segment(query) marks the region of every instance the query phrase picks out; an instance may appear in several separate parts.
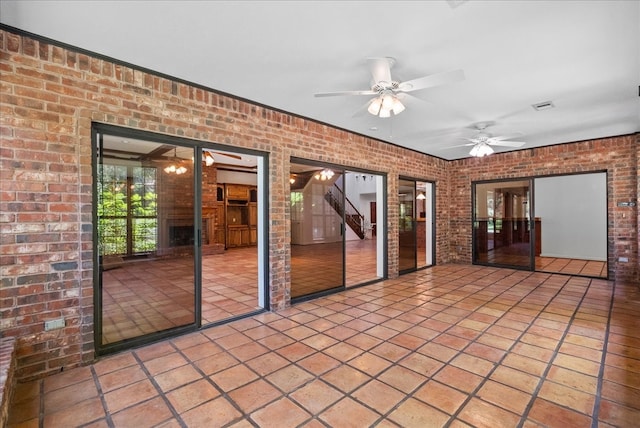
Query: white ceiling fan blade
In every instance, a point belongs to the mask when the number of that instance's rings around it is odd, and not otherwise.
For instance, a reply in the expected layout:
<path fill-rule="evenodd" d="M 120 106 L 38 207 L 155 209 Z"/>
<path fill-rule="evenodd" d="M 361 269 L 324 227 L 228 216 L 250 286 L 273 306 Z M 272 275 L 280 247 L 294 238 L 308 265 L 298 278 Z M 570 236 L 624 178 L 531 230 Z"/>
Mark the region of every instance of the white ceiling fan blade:
<path fill-rule="evenodd" d="M 466 144 L 461 144 L 457 145 L 449 146 L 438 148 L 438 150 L 446 150 L 455 148 L 466 147 L 474 146 L 476 144 L 474 143 L 470 143 Z"/>
<path fill-rule="evenodd" d="M 368 108 L 370 104 L 374 101 L 375 98 L 369 100 L 355 111 L 352 116 L 352 118 L 356 118 L 365 116 L 368 112 Z"/>
<path fill-rule="evenodd" d="M 523 142 L 509 141 L 503 141 L 491 139 L 486 143 L 492 146 L 496 146 L 515 147 L 520 147 L 527 143 Z"/>
<path fill-rule="evenodd" d="M 399 86 L 398 91 L 407 92 L 419 90 L 442 85 L 457 82 L 465 79 L 463 70 L 453 70 L 455 71 L 450 71 L 427 76 L 403 82 Z"/>
<path fill-rule="evenodd" d="M 511 140 L 511 139 L 523 136 L 523 133 L 519 132 L 515 133 L 506 135 L 500 136 L 491 137 L 491 140 L 503 141 L 504 140 Z"/>
<path fill-rule="evenodd" d="M 374 57 L 367 59 L 370 64 L 371 73 L 373 78 L 374 84 L 381 82 L 391 83 L 392 81 L 390 68 L 395 64 L 395 59 L 388 57 Z"/>
<path fill-rule="evenodd" d="M 314 96 L 317 97 L 344 96 L 347 95 L 377 95 L 378 93 L 374 91 L 368 90 L 362 90 L 358 91 L 341 91 L 331 92 L 315 93 Z"/>

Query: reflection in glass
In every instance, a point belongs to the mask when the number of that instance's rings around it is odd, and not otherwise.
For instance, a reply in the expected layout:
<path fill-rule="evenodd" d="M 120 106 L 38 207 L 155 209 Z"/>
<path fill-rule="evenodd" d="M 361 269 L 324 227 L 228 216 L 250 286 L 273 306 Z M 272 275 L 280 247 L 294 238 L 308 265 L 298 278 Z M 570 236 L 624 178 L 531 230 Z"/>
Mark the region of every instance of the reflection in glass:
<path fill-rule="evenodd" d="M 262 165 L 258 156 L 208 149 L 202 149 L 201 198 L 201 288 L 202 292 L 201 305 L 201 324 L 205 325 L 256 311 L 265 306 L 260 291 L 258 242 L 260 238 L 259 214 L 262 201 L 258 196 L 261 181 Z"/>
<path fill-rule="evenodd" d="M 416 228 L 416 196 L 415 181 L 400 179 L 399 184 L 399 271 L 404 272 L 416 269 L 417 265 Z"/>
<path fill-rule="evenodd" d="M 607 177 L 605 172 L 534 178 L 535 193 L 534 198 L 537 233 L 536 234 L 536 270 L 594 277 L 607 278 L 608 274 L 607 253 Z"/>
<path fill-rule="evenodd" d="M 308 295 L 343 286 L 343 233 L 342 212 L 344 201 L 344 182 L 342 173 L 332 169 L 299 164 L 292 164 L 290 203 L 291 213 L 291 298 Z"/>
<path fill-rule="evenodd" d="M 102 135 L 97 168 L 97 186 L 98 246 L 102 308 L 102 346 L 194 323 L 194 238 L 195 234 L 194 209 L 193 149 L 182 148 L 182 153 L 179 157 L 174 146 L 149 142 L 129 141 Z"/>
<path fill-rule="evenodd" d="M 527 180 L 475 184 L 474 217 L 474 262 L 478 263 L 520 267 L 531 267 L 531 235 L 532 227 L 530 215 L 530 184 Z"/>
<path fill-rule="evenodd" d="M 383 247 L 385 234 L 382 210 L 384 206 L 383 195 L 383 176 L 373 174 L 347 171 L 345 175 L 345 220 L 347 225 L 345 236 L 346 262 L 345 271 L 346 286 L 349 287 L 382 278 L 384 274 L 384 254 Z"/>

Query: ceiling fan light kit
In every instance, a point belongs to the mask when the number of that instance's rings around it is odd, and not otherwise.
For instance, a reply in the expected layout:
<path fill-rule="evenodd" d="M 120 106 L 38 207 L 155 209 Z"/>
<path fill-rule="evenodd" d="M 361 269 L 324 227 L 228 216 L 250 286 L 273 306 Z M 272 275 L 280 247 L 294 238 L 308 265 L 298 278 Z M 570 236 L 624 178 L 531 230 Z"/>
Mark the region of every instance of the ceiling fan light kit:
<path fill-rule="evenodd" d="M 172 174 L 181 175 L 187 172 L 189 169 L 179 164 L 183 161 L 177 157 L 177 148 L 174 148 L 174 155 L 172 159 L 172 163 L 164 168 L 164 172 L 168 174 Z"/>
<path fill-rule="evenodd" d="M 383 94 L 373 99 L 368 108 L 368 112 L 374 116 L 378 116 L 382 118 L 386 118 L 390 117 L 392 111 L 396 115 L 397 115 L 404 111 L 405 107 L 397 96 L 393 95 L 392 91 L 385 91 Z"/>
<path fill-rule="evenodd" d="M 401 101 L 401 97 L 406 96 L 410 92 L 448 84 L 464 80 L 464 72 L 460 70 L 439 73 L 401 82 L 392 78 L 391 69 L 396 62 L 394 58 L 388 57 L 380 57 L 376 58 L 368 58 L 371 74 L 373 78 L 373 83 L 370 90 L 343 91 L 318 93 L 313 94 L 317 97 L 355 95 L 376 96 L 367 104 L 367 110 L 370 114 L 382 118 L 389 118 L 392 114 L 397 115 L 405 110 L 405 106 Z M 484 130 L 495 122 L 480 122 L 473 126 L 477 133 L 473 138 L 466 138 L 470 143 L 463 146 L 472 146 L 469 154 L 474 157 L 483 157 L 494 153 L 493 146 L 520 147 L 526 143 L 508 140 L 511 136 L 493 136 Z M 550 102 L 545 102 L 546 107 L 553 104 Z"/>
<path fill-rule="evenodd" d="M 215 160 L 213 156 L 210 152 L 205 150 L 204 152 L 203 150 L 203 161 L 204 161 L 206 166 L 212 166 L 215 162 Z"/>
<path fill-rule="evenodd" d="M 483 157 L 491 154 L 495 152 L 494 151 L 488 144 L 484 143 L 479 143 L 474 145 L 469 153 L 471 156 L 478 157 Z"/>
<path fill-rule="evenodd" d="M 524 142 L 516 141 L 509 141 L 510 138 L 521 135 L 521 133 L 510 135 L 498 136 L 494 136 L 486 131 L 487 127 L 495 125 L 495 122 L 482 122 L 474 125 L 474 128 L 479 132 L 472 138 L 467 138 L 467 140 L 471 142 L 465 146 L 473 146 L 469 154 L 475 157 L 483 157 L 494 153 L 494 150 L 492 146 L 498 146 L 518 148 L 524 145 Z"/>
<path fill-rule="evenodd" d="M 317 97 L 337 96 L 348 95 L 373 95 L 377 96 L 367 105 L 367 110 L 370 114 L 382 118 L 386 118 L 390 117 L 392 112 L 396 116 L 406 109 L 398 95 L 414 91 L 456 82 L 464 79 L 464 74 L 462 70 L 458 70 L 430 75 L 415 79 L 403 82 L 399 82 L 391 78 L 391 69 L 395 63 L 395 59 L 390 57 L 383 57 L 381 58 L 368 58 L 373 79 L 373 84 L 369 90 L 344 91 L 319 93 L 313 94 Z"/>

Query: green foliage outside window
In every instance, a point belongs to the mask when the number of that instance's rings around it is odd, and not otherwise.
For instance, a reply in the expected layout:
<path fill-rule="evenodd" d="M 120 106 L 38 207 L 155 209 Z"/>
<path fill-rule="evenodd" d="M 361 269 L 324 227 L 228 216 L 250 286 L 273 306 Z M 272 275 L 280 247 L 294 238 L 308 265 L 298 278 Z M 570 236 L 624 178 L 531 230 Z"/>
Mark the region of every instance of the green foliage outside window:
<path fill-rule="evenodd" d="M 97 208 L 100 251 L 101 255 L 122 255 L 151 252 L 157 250 L 157 213 L 156 168 L 133 167 L 118 165 L 100 165 L 98 188 L 98 204 Z"/>

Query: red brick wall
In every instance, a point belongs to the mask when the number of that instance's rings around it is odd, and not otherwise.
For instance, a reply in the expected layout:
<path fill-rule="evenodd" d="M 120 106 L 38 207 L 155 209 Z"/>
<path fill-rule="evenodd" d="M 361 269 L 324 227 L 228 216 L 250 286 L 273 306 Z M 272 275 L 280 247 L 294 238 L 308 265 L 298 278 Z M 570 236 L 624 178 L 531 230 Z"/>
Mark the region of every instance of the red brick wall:
<path fill-rule="evenodd" d="M 1 109 L 0 114 L 1 215 L 2 241 L 1 256 L 0 325 L 4 335 L 18 337 L 19 378 L 36 377 L 93 360 L 93 282 L 91 129 L 92 121 L 269 152 L 270 199 L 269 226 L 270 303 L 272 309 L 279 310 L 289 305 L 290 225 L 288 198 L 290 156 L 339 164 L 351 168 L 362 168 L 388 174 L 388 207 L 389 276 L 397 276 L 397 184 L 399 175 L 435 181 L 437 193 L 437 263 L 447 262 L 448 254 L 448 218 L 447 165 L 444 161 L 222 95 L 2 30 L 0 34 Z M 66 328 L 44 332 L 44 320 L 65 317 Z"/>
<path fill-rule="evenodd" d="M 640 132 L 636 136 L 636 141 L 635 145 L 636 149 L 636 156 L 635 160 L 636 170 L 636 191 L 635 198 L 631 198 L 636 202 L 635 213 L 636 211 L 636 221 L 635 225 L 636 237 L 635 241 L 636 245 L 636 252 L 638 255 L 636 258 L 636 278 L 639 288 L 640 286 L 640 254 L 638 254 L 640 251 L 639 245 L 640 241 L 640 171 Z"/>
<path fill-rule="evenodd" d="M 483 158 L 472 158 L 451 162 L 450 167 L 451 202 L 450 253 L 451 261 L 471 262 L 471 183 L 478 180 L 495 179 L 505 179 L 606 170 L 608 174 L 607 190 L 608 194 L 608 255 L 609 277 L 616 280 L 631 281 L 638 281 L 638 207 L 618 207 L 617 202 L 637 201 L 639 192 L 638 185 L 638 136 L 632 135 L 624 137 L 610 138 L 497 154 Z M 619 257 L 628 257 L 629 263 L 618 262 Z"/>

